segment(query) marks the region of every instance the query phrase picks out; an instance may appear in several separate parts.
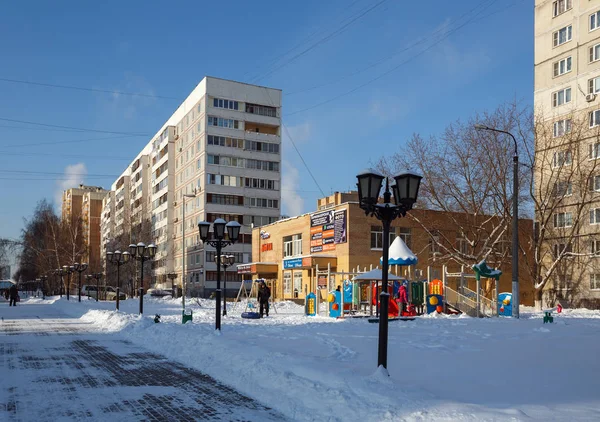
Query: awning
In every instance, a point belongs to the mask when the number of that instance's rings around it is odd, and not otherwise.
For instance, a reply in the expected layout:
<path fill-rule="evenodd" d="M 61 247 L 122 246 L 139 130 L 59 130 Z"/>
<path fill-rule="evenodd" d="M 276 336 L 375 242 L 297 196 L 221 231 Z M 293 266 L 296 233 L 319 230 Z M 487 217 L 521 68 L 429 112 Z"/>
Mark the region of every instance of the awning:
<path fill-rule="evenodd" d="M 237 265 L 237 274 L 275 274 L 279 272 L 279 268 L 278 264 L 274 263 L 264 263 L 259 262 L 255 263 L 241 264 Z"/>
<path fill-rule="evenodd" d="M 381 281 L 383 273 L 381 269 L 375 269 L 368 272 L 364 273 L 358 275 L 353 278 L 354 281 Z M 388 281 L 395 281 L 404 280 L 404 278 L 388 273 Z"/>

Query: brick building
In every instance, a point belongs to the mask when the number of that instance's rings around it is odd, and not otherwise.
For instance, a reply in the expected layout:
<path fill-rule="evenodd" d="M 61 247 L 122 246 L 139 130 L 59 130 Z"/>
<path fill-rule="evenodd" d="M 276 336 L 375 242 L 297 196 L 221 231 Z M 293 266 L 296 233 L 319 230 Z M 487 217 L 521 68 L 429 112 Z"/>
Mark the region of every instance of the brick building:
<path fill-rule="evenodd" d="M 379 261 L 382 255 L 383 232 L 381 222 L 374 217 L 367 216 L 359 207 L 357 192 L 337 193 L 317 201 L 317 211 L 282 220 L 254 229 L 252 235 L 252 254 L 255 262 L 237 266 L 238 272 L 246 279 L 265 278 L 270 285 L 274 299 L 304 299 L 305 295 L 319 288 L 323 299 L 326 290 L 338 284 L 351 273 L 359 272 L 380 266 Z M 409 217 L 396 219 L 392 224 L 390 243 L 399 235 L 419 259 L 418 264 L 409 268 L 390 268 L 390 272 L 413 279 L 441 278 L 443 265 L 447 265 L 450 271 L 460 271 L 460 266 L 450 257 L 445 257 L 439 250 L 439 242 L 433 241 L 432 236 L 455 240 L 454 248 L 462 248 L 461 240 L 451 222 L 463 215 L 455 214 L 451 220 L 446 212 L 427 210 L 412 210 L 412 214 L 427 225 L 428 231 L 416 220 Z M 503 244 L 496 245 L 500 250 L 488 257 L 488 264 L 499 267 L 503 272 L 499 287 L 500 291 L 511 291 L 511 275 L 510 240 Z M 533 284 L 524 267 L 528 263 L 524 257 L 520 261 L 520 289 L 522 304 L 528 305 L 533 303 Z M 523 219 L 520 223 L 520 238 L 523 245 L 531 235 L 532 221 Z M 327 283 L 327 271 L 329 267 L 331 283 Z M 468 267 L 464 272 L 473 273 Z"/>

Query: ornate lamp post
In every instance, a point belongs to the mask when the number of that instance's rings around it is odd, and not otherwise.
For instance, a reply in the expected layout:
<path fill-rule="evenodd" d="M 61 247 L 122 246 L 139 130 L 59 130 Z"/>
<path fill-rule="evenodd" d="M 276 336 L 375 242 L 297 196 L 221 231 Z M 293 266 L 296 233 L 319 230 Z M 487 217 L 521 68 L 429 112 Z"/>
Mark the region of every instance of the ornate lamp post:
<path fill-rule="evenodd" d="M 71 275 L 75 270 L 74 271 L 74 266 L 70 266 L 64 265 L 63 268 L 64 273 L 68 276 L 68 282 L 67 286 L 66 291 L 67 300 L 70 300 L 70 291 L 71 279 Z"/>
<path fill-rule="evenodd" d="M 99 299 L 100 291 L 100 280 L 104 274 L 100 273 L 95 273 L 90 275 L 90 278 L 92 278 L 96 280 L 97 290 L 97 296 L 96 301 L 100 300 Z M 118 306 L 118 299 L 119 289 L 118 287 L 116 288 L 117 292 L 117 297 L 116 302 L 117 300 L 117 310 L 119 309 Z M 104 295 L 105 295 L 104 299 L 106 300 L 106 290 L 104 290 Z"/>
<path fill-rule="evenodd" d="M 75 263 L 73 266 L 74 270 L 78 272 L 79 273 L 78 282 L 78 301 L 81 302 L 81 279 L 82 273 L 86 271 L 88 267 L 88 263 Z"/>
<path fill-rule="evenodd" d="M 519 266 L 518 262 L 519 250 L 518 225 L 518 200 L 519 186 L 518 171 L 519 167 L 518 146 L 516 139 L 512 133 L 478 124 L 474 126 L 476 130 L 489 131 L 506 134 L 510 136 L 514 143 L 513 166 L 513 194 L 512 203 L 513 207 L 512 226 L 512 299 L 513 303 L 512 310 L 512 317 L 519 319 L 519 307 L 520 303 L 519 292 L 519 283 L 518 276 Z"/>
<path fill-rule="evenodd" d="M 229 266 L 233 265 L 235 259 L 234 255 L 222 255 L 221 258 L 221 264 L 223 268 L 224 274 L 224 278 L 223 301 L 223 310 L 222 315 L 225 316 L 227 315 L 226 302 L 227 291 L 226 287 L 226 283 L 227 275 L 226 270 Z M 217 263 L 217 255 L 215 255 L 215 263 Z"/>
<path fill-rule="evenodd" d="M 47 280 L 48 280 L 48 276 L 44 275 L 43 274 L 40 278 L 41 283 L 42 297 L 44 300 L 45 298 L 45 294 L 46 288 L 45 288 Z"/>
<path fill-rule="evenodd" d="M 119 250 L 112 252 L 106 252 L 107 260 L 111 263 L 117 265 L 117 281 L 116 285 L 117 295 L 117 300 L 116 302 L 117 310 L 119 310 L 119 301 L 118 296 L 119 298 L 120 284 L 120 266 L 130 261 L 131 255 L 129 251 L 122 252 Z"/>
<path fill-rule="evenodd" d="M 213 223 L 213 237 L 210 241 L 209 238 L 210 223 L 206 222 L 202 222 L 198 223 L 200 237 L 204 244 L 208 244 L 216 249 L 217 269 L 216 307 L 216 330 L 221 330 L 221 312 L 220 308 L 221 304 L 221 290 L 220 286 L 221 266 L 221 252 L 222 248 L 235 243 L 238 239 L 241 227 L 239 223 L 235 221 L 230 221 L 228 224 L 225 220 L 218 218 Z M 226 227 L 229 240 L 225 240 L 225 229 Z"/>
<path fill-rule="evenodd" d="M 417 199 L 419 189 L 422 176 L 409 172 L 400 174 L 394 177 L 395 183 L 392 187 L 395 205 L 391 203 L 391 195 L 388 179 L 374 170 L 368 170 L 357 175 L 358 183 L 357 182 L 360 207 L 368 215 L 374 216 L 383 223 L 383 240 L 382 289 L 380 296 L 379 331 L 378 354 L 378 366 L 382 366 L 387 369 L 388 323 L 388 308 L 389 304 L 388 281 L 389 237 L 391 222 L 398 217 L 406 215 L 412 208 Z M 386 182 L 382 205 L 378 202 L 384 178 Z"/>
<path fill-rule="evenodd" d="M 177 278 L 178 274 L 174 272 L 167 274 L 167 279 L 168 277 L 171 281 L 172 298 L 175 298 L 175 289 L 174 280 Z"/>
<path fill-rule="evenodd" d="M 93 277 L 94 276 L 90 274 L 86 274 L 85 277 L 86 283 L 89 285 L 91 285 Z M 98 286 L 97 285 L 96 300 L 97 301 L 98 301 L 98 297 L 100 293 Z M 89 300 L 89 295 L 88 298 Z"/>
<path fill-rule="evenodd" d="M 139 289 L 140 301 L 139 313 L 143 314 L 143 270 L 144 262 L 153 259 L 155 255 L 156 251 L 156 246 L 153 244 L 149 244 L 147 247 L 143 242 L 139 242 L 137 245 L 133 244 L 129 244 L 130 255 L 141 262 L 140 269 L 140 285 Z"/>
<path fill-rule="evenodd" d="M 64 275 L 64 271 L 62 267 L 55 270 L 54 269 L 54 274 L 60 277 L 60 297 L 62 298 L 64 286 L 64 281 L 63 277 Z"/>

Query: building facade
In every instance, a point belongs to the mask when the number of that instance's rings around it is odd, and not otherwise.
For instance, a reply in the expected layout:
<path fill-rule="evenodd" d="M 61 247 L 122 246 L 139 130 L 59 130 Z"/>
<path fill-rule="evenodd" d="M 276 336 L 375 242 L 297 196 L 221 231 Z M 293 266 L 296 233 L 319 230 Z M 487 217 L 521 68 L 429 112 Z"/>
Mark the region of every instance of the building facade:
<path fill-rule="evenodd" d="M 103 202 L 108 192 L 101 187 L 79 185 L 79 187 L 68 189 L 63 192 L 62 209 L 62 219 L 70 224 L 73 230 L 81 231 L 81 237 L 82 247 L 85 252 L 81 260 L 89 264 L 89 268 L 93 271 L 100 271 L 102 267 L 101 252 L 101 226 Z"/>
<path fill-rule="evenodd" d="M 252 243 L 254 262 L 237 266 L 238 271 L 246 279 L 265 279 L 270 285 L 275 299 L 304 299 L 307 293 L 319 291 L 323 300 L 326 292 L 354 274 L 366 271 L 381 265 L 383 234 L 381 222 L 373 217 L 367 216 L 359 206 L 357 192 L 338 193 L 317 201 L 317 211 L 286 219 L 254 229 Z M 420 221 L 427 221 L 429 232 L 425 231 L 417 221 L 409 217 L 393 220 L 390 236 L 390 244 L 399 235 L 418 258 L 418 264 L 410 267 L 391 267 L 390 272 L 414 280 L 441 279 L 443 266 L 447 265 L 450 272 L 460 271 L 460 267 L 450 258 L 445 257 L 439 252 L 438 243 L 432 241 L 432 232 L 452 241 L 454 249 L 462 249 L 460 236 L 445 212 L 425 210 L 412 210 Z M 489 265 L 499 267 L 503 272 L 499 287 L 501 292 L 512 291 L 510 256 L 503 250 L 497 250 L 498 254 L 492 252 L 487 259 Z M 527 273 L 520 276 L 520 291 L 523 304 L 532 304 L 534 288 Z M 531 234 L 532 220 L 520 220 L 520 236 L 524 242 Z M 465 273 L 474 273 L 470 268 L 464 268 Z M 526 259 L 522 256 L 521 265 L 526 265 Z M 482 215 L 481 222 L 490 219 Z"/>
<path fill-rule="evenodd" d="M 544 293 L 545 305 L 551 305 L 559 300 L 566 304 L 585 305 L 595 302 L 600 304 L 600 263 L 596 257 L 600 249 L 600 164 L 600 98 L 600 0 L 535 0 L 535 78 L 534 107 L 537 119 L 535 185 L 538 206 L 536 210 L 536 233 L 545 240 L 541 253 L 544 270 L 554 268 L 553 277 L 546 285 Z"/>
<path fill-rule="evenodd" d="M 216 289 L 216 267 L 213 247 L 201 245 L 197 223 L 203 220 L 211 222 L 218 218 L 240 222 L 242 228 L 239 241 L 223 252 L 234 255 L 236 263 L 250 262 L 252 253 L 251 244 L 251 228 L 279 220 L 281 195 L 281 90 L 274 89 L 209 77 L 205 77 L 159 130 L 112 187 L 115 193 L 113 213 L 110 201 L 106 200 L 103 227 L 106 233 L 105 242 L 122 234 L 127 220 L 139 223 L 144 215 L 151 223 L 147 243 L 153 242 L 158 246 L 153 266 L 152 285 L 169 289 L 171 281 L 168 275 L 177 274 L 176 283 L 181 286 L 184 278 L 184 260 L 186 285 L 192 294 L 206 296 Z M 240 277 L 233 268 L 226 276 L 232 289 L 238 288 Z"/>

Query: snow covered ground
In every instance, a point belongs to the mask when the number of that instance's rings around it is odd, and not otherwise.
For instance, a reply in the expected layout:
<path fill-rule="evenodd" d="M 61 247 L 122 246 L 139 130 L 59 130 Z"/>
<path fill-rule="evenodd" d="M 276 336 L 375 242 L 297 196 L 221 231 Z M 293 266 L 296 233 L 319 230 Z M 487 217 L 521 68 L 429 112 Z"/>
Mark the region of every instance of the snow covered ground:
<path fill-rule="evenodd" d="M 288 303 L 277 304 L 277 314 L 272 310 L 269 319 L 246 320 L 239 317 L 245 306 L 228 307 L 229 315 L 223 319 L 221 334 L 214 331 L 214 301 L 205 300 L 188 302 L 194 314 L 192 323 L 181 325 L 181 300 L 147 298 L 144 303 L 144 318 L 137 316 L 138 300 L 121 301 L 121 312 L 114 312 L 114 304 L 84 300 L 81 304 L 52 297 L 48 300 L 26 299 L 19 306 L 43 302 L 87 323 L 96 330 L 127 339 L 202 371 L 296 420 L 343 421 L 448 420 L 600 420 L 600 358 L 600 311 L 565 310 L 550 324 L 542 324 L 542 315 L 522 307 L 520 319 L 477 319 L 461 316 L 430 316 L 411 321 L 390 322 L 388 376 L 376 370 L 378 325 L 362 320 L 335 320 L 324 317 L 304 317 L 303 307 Z M 155 324 L 152 317 L 161 314 L 161 324 Z"/>

